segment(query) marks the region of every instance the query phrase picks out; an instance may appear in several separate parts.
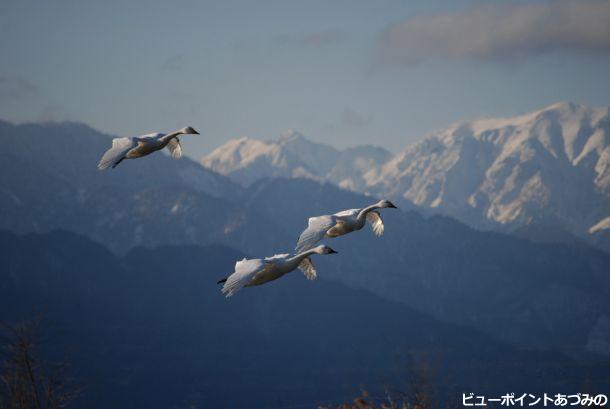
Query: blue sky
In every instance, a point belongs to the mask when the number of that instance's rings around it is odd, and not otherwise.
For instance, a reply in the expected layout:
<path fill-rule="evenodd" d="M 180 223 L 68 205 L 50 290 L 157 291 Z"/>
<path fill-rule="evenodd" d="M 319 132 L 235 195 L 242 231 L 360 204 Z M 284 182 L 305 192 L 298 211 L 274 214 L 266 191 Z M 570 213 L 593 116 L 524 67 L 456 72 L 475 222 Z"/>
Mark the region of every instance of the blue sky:
<path fill-rule="evenodd" d="M 295 128 L 311 138 L 341 146 L 371 143 L 396 151 L 423 135 L 458 120 L 489 116 L 506 116 L 531 110 L 562 100 L 595 105 L 610 105 L 610 2 L 586 0 L 545 2 L 541 1 L 308 1 L 107 1 L 103 2 L 4 0 L 0 3 L 0 118 L 16 121 L 80 120 L 110 134 L 129 135 L 170 130 L 191 124 L 204 135 L 185 139 L 185 151 L 195 158 L 230 139 L 241 135 L 273 140 L 285 129 Z"/>

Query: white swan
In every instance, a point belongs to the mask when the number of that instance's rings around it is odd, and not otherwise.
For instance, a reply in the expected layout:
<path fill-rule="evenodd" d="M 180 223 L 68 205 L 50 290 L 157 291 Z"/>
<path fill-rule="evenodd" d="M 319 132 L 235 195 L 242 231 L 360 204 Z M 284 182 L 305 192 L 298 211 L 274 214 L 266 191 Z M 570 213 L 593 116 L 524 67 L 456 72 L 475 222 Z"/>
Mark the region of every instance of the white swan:
<path fill-rule="evenodd" d="M 112 146 L 109 150 L 105 152 L 98 165 L 98 170 L 103 170 L 109 167 L 115 168 L 122 160 L 138 158 L 149 154 L 167 147 L 170 152 L 172 157 L 177 159 L 182 156 L 182 150 L 178 136 L 182 134 L 199 134 L 196 130 L 191 127 L 186 127 L 174 132 L 166 134 L 160 133 L 153 133 L 135 137 L 114 138 L 112 142 Z"/>
<path fill-rule="evenodd" d="M 396 208 L 396 206 L 387 200 L 382 200 L 372 205 L 361 209 L 353 209 L 342 211 L 332 215 L 326 215 L 309 218 L 307 229 L 303 231 L 298 240 L 296 248 L 296 252 L 301 252 L 311 248 L 319 241 L 325 237 L 332 238 L 340 236 L 362 228 L 367 220 L 371 224 L 373 231 L 377 236 L 381 236 L 384 231 L 384 225 L 380 215 L 375 209 L 384 208 Z"/>
<path fill-rule="evenodd" d="M 242 287 L 257 286 L 279 278 L 284 275 L 298 268 L 303 272 L 307 279 L 312 280 L 317 277 L 317 272 L 310 258 L 311 254 L 333 254 L 338 252 L 327 246 L 320 245 L 316 247 L 295 255 L 285 254 L 281 254 L 263 259 L 244 259 L 235 263 L 235 272 L 228 277 L 219 281 L 218 284 L 224 283 L 221 291 L 227 298 L 231 296 Z"/>

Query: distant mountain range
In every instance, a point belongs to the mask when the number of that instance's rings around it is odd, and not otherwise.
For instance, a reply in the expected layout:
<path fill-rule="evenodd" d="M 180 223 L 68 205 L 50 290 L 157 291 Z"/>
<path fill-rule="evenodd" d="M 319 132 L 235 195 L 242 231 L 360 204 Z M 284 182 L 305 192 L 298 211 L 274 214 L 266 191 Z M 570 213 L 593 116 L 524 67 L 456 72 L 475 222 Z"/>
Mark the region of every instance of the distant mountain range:
<path fill-rule="evenodd" d="M 331 182 L 343 188 L 358 191 L 364 191 L 369 183 L 366 175 L 375 175 L 385 163 L 393 156 L 383 148 L 371 146 L 362 146 L 341 150 L 336 149 L 328 145 L 312 142 L 296 131 L 290 130 L 281 135 L 277 141 L 263 141 L 245 137 L 227 142 L 200 160 L 203 166 L 226 176 L 243 185 L 247 186 L 260 179 L 272 177 L 298 177 Z"/>
<path fill-rule="evenodd" d="M 184 244 L 190 243 L 207 244 L 225 242 L 238 247 L 244 243 L 260 244 L 261 248 L 270 247 L 270 239 L 258 236 L 257 231 L 273 221 L 246 217 L 234 199 L 242 189 L 226 177 L 210 171 L 189 159 L 174 160 L 163 154 L 157 154 L 137 161 L 125 161 L 119 170 L 100 172 L 95 166 L 100 156 L 111 144 L 111 137 L 100 133 L 84 125 L 75 123 L 14 125 L 0 121 L 0 137 L 5 146 L 0 152 L 0 228 L 18 232 L 45 232 L 59 228 L 68 229 L 85 235 L 105 244 L 115 252 L 124 253 L 135 245 Z M 253 222 L 258 226 L 244 227 Z"/>
<path fill-rule="evenodd" d="M 260 180 L 247 187 L 242 187 L 186 158 L 177 161 L 160 154 L 134 161 L 127 161 L 114 171 L 100 172 L 96 170 L 97 159 L 110 142 L 110 137 L 78 124 L 16 125 L 2 123 L 0 133 L 4 147 L 0 159 L 0 228 L 19 233 L 45 233 L 59 228 L 74 231 L 105 245 L 117 254 L 125 254 L 137 246 L 226 245 L 256 257 L 291 251 L 308 217 L 369 204 L 372 198 L 337 188 L 334 184 L 304 179 L 273 178 Z M 447 217 L 424 218 L 416 212 L 383 211 L 386 222 L 386 234 L 378 239 L 367 229 L 330 242 L 342 255 L 328 261 L 320 275 L 401 303 L 441 320 L 469 326 L 501 340 L 522 346 L 557 349 L 572 354 L 610 355 L 610 275 L 610 256 L 577 242 L 562 244 L 539 244 L 495 233 L 476 231 Z"/>
<path fill-rule="evenodd" d="M 610 252 L 610 117 L 608 108 L 595 108 L 569 103 L 558 103 L 537 111 L 507 119 L 486 119 L 459 123 L 444 130 L 433 133 L 394 156 L 379 148 L 361 147 L 340 151 L 328 146 L 307 141 L 302 135 L 292 132 L 276 141 L 264 142 L 246 138 L 228 142 L 201 160 L 202 164 L 245 185 L 265 177 L 307 177 L 331 182 L 343 188 L 402 201 L 406 205 L 414 205 L 428 213 L 448 215 L 477 228 L 514 232 L 538 241 L 585 240 Z"/>
<path fill-rule="evenodd" d="M 536 393 L 578 390 L 588 380 L 587 387 L 602 391 L 610 382 L 610 363 L 582 364 L 557 353 L 514 348 L 470 328 L 443 323 L 406 306 L 324 279 L 328 266 L 325 260 L 317 260 L 322 278 L 310 283 L 298 271 L 265 286 L 244 290 L 230 300 L 224 298 L 215 283 L 245 254 L 223 246 L 165 246 L 152 249 L 136 248 L 120 258 L 87 238 L 64 231 L 20 236 L 0 230 L 0 321 L 14 322 L 44 313 L 38 359 L 69 361 L 74 382 L 83 392 L 73 407 L 102 408 L 215 408 L 236 407 L 259 408 L 291 406 L 315 407 L 319 401 L 350 402 L 364 387 L 374 396 L 384 396 L 388 390 L 409 394 L 417 379 L 446 402 L 458 401 L 465 390 L 496 396 L 514 390 Z M 422 380 L 418 368 L 430 368 Z"/>
<path fill-rule="evenodd" d="M 86 377 L 96 381 L 91 396 L 103 407 L 115 406 L 112 396 L 132 401 L 135 408 L 147 401 L 151 385 L 160 390 L 173 384 L 159 400 L 159 407 L 184 407 L 173 398 L 187 395 L 186 401 L 199 402 L 202 395 L 218 403 L 228 378 L 245 385 L 251 377 L 279 386 L 270 393 L 256 382 L 248 392 L 259 401 L 306 399 L 330 395 L 334 389 L 351 395 L 354 387 L 390 371 L 395 353 L 436 349 L 448 376 L 459 372 L 464 381 L 447 381 L 446 385 L 498 385 L 493 370 L 486 372 L 477 360 L 482 357 L 498 369 L 513 361 L 516 365 L 500 372 L 510 377 L 514 368 L 527 384 L 571 385 L 591 376 L 602 385 L 610 384 L 604 376 L 610 353 L 610 255 L 569 234 L 559 228 L 552 239 L 563 243 L 539 243 L 517 237 L 532 235 L 534 224 L 523 234 L 517 229 L 511 235 L 474 229 L 450 217 L 409 210 L 384 210 L 385 234 L 377 239 L 368 228 L 327 242 L 341 254 L 318 261 L 320 280 L 311 284 L 296 273 L 261 288 L 248 289 L 229 300 L 223 299 L 214 281 L 231 272 L 234 262 L 244 256 L 262 256 L 291 251 L 308 217 L 371 204 L 373 197 L 341 188 L 322 174 L 302 179 L 281 173 L 242 184 L 205 168 L 188 158 L 177 161 L 160 154 L 124 163 L 114 171 L 98 172 L 96 163 L 111 138 L 79 123 L 11 125 L 0 121 L 0 230 L 4 230 L 0 247 L 0 320 L 15 320 L 48 311 L 60 346 L 69 346 L 88 370 Z M 297 161 L 305 168 L 314 170 L 315 146 L 292 132 L 281 140 L 295 152 L 311 152 Z M 373 172 L 350 179 L 356 183 L 372 183 L 373 177 L 390 169 L 367 147 L 363 156 L 374 162 Z M 285 346 L 276 354 L 277 345 L 311 345 L 311 353 L 296 361 L 294 349 Z M 151 379 L 152 368 L 162 368 L 169 378 Z M 332 361 L 331 356 L 348 344 L 354 347 Z M 337 164 L 328 160 L 327 172 L 340 175 Z M 338 156 L 359 150 L 331 150 Z M 231 356 L 215 352 L 231 346 Z M 544 227 L 535 233 L 543 237 L 550 231 Z M 236 397 L 231 406 L 247 406 Z M 333 382 L 339 372 L 345 383 Z M 253 342 L 261 348 L 247 349 Z"/>

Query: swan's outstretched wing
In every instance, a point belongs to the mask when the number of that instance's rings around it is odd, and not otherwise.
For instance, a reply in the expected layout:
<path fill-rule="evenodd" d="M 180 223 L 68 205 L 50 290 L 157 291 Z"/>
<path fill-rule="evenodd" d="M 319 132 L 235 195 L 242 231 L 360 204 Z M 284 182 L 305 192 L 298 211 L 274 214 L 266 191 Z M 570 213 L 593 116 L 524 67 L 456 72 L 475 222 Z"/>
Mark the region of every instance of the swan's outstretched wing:
<path fill-rule="evenodd" d="M 290 254 L 288 253 L 284 253 L 282 254 L 277 254 L 273 256 L 267 257 L 266 256 L 265 261 L 272 262 L 276 261 L 280 261 L 288 259 L 290 256 Z"/>
<path fill-rule="evenodd" d="M 124 159 L 126 154 L 132 149 L 137 146 L 137 140 L 134 138 L 114 138 L 111 148 L 105 152 L 98 165 L 98 169 L 102 170 L 106 169 L 111 166 L 114 167 L 121 161 Z"/>
<path fill-rule="evenodd" d="M 182 150 L 181 145 L 179 139 L 176 137 L 171 139 L 167 145 L 167 147 L 170 152 L 172 158 L 177 159 L 181 158 L 182 154 Z"/>
<path fill-rule="evenodd" d="M 376 236 L 381 236 L 384 232 L 384 226 L 383 221 L 378 211 L 371 211 L 367 214 L 366 218 L 369 223 L 371 226 L 373 231 Z"/>
<path fill-rule="evenodd" d="M 269 264 L 261 259 L 244 259 L 235 263 L 235 272 L 228 277 L 225 282 L 221 291 L 228 297 L 232 296 L 237 291 L 248 284 L 257 273 L 263 271 Z"/>
<path fill-rule="evenodd" d="M 315 244 L 323 238 L 326 233 L 336 222 L 335 216 L 325 215 L 326 216 L 321 216 L 309 218 L 307 229 L 303 231 L 298 240 L 296 248 L 296 252 L 299 253 L 313 248 Z"/>
<path fill-rule="evenodd" d="M 304 274 L 307 279 L 309 280 L 313 280 L 317 278 L 317 274 L 316 269 L 314 265 L 309 257 L 306 257 L 306 258 L 302 260 L 298 267 Z"/>

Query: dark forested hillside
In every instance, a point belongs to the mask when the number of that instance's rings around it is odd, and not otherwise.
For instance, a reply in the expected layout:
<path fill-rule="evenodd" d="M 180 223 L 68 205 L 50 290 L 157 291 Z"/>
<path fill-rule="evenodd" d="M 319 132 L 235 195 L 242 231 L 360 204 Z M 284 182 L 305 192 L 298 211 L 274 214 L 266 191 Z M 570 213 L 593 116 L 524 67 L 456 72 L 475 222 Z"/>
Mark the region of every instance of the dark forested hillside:
<path fill-rule="evenodd" d="M 0 233 L 0 320 L 13 321 L 44 313 L 43 339 L 47 358 L 59 357 L 71 361 L 76 379 L 85 387 L 77 407 L 260 407 L 287 402 L 306 402 L 354 396 L 362 384 L 374 392 L 385 386 L 405 388 L 413 360 L 425 360 L 436 368 L 435 384 L 451 397 L 465 390 L 504 392 L 508 390 L 573 390 L 592 377 L 597 385 L 607 384 L 609 368 L 601 366 L 587 368 L 557 354 L 516 350 L 474 330 L 438 322 L 402 305 L 384 300 L 371 294 L 322 279 L 310 283 L 297 272 L 269 285 L 241 291 L 229 300 L 223 297 L 214 281 L 232 271 L 233 262 L 243 255 L 224 246 L 139 248 L 120 258 L 85 238 L 59 231 L 48 234 L 19 236 L 6 232 Z M 327 269 L 327 263 L 319 259 L 319 269 Z"/>
<path fill-rule="evenodd" d="M 344 256 L 330 260 L 331 266 L 322 273 L 326 277 L 372 291 L 387 298 L 399 301 L 444 320 L 473 326 L 491 335 L 520 345 L 559 348 L 571 354 L 584 351 L 610 354 L 610 345 L 605 341 L 610 335 L 604 330 L 610 311 L 610 255 L 580 244 L 541 244 L 497 233 L 476 231 L 450 218 L 437 216 L 428 219 L 412 211 L 403 212 L 387 209 L 382 212 L 386 227 L 383 237 L 376 238 L 368 225 L 360 232 L 327 241 Z M 243 194 L 243 202 L 249 212 L 273 218 L 288 232 L 294 232 L 294 241 L 306 226 L 308 217 L 371 204 L 376 200 L 341 190 L 329 184 L 322 185 L 306 180 L 271 179 L 259 182 Z"/>

